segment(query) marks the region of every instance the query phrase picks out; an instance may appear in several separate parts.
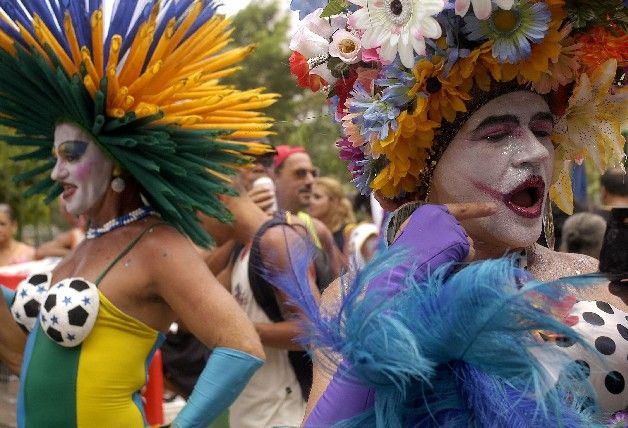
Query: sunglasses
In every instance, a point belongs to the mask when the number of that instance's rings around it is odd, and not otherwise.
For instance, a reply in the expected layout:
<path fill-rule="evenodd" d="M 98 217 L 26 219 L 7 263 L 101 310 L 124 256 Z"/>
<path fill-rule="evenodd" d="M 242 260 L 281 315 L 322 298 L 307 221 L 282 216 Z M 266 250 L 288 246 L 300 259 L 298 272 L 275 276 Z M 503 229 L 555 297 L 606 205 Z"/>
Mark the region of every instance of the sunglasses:
<path fill-rule="evenodd" d="M 317 168 L 308 169 L 304 168 L 300 168 L 295 170 L 294 171 L 294 176 L 298 179 L 302 179 L 306 177 L 308 173 L 312 175 L 313 178 L 317 178 L 320 174 L 320 170 Z"/>

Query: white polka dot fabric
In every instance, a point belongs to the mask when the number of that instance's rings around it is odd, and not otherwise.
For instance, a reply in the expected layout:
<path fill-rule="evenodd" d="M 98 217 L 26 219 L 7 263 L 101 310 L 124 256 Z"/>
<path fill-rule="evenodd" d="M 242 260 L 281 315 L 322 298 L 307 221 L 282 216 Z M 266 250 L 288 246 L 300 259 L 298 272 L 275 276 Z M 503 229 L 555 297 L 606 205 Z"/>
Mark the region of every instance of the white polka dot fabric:
<path fill-rule="evenodd" d="M 571 314 L 578 316 L 578 323 L 573 327 L 596 351 L 590 352 L 580 345 L 567 340 L 557 340 L 556 345 L 562 348 L 572 361 L 580 365 L 598 394 L 598 401 L 603 411 L 610 413 L 628 409 L 628 313 L 624 312 L 605 302 L 599 301 L 582 301 L 574 305 Z"/>

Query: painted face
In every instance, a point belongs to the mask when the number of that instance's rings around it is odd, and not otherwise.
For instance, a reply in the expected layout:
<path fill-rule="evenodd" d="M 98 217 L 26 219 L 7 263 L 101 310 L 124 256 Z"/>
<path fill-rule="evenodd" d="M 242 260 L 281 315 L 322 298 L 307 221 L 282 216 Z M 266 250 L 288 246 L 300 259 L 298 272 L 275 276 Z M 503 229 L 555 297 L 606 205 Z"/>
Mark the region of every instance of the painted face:
<path fill-rule="evenodd" d="M 330 208 L 330 204 L 331 202 L 327 190 L 324 186 L 318 184 L 314 184 L 312 188 L 312 192 L 308 209 L 309 214 L 316 218 L 321 219 L 328 215 Z"/>
<path fill-rule="evenodd" d="M 550 138 L 553 128 L 553 121 L 547 104 L 541 96 L 527 91 L 518 91 L 495 98 L 483 106 L 470 117 L 445 151 L 434 172 L 430 189 L 430 201 L 437 203 L 466 202 L 493 202 L 497 204 L 497 213 L 489 217 L 467 221 L 463 224 L 468 234 L 477 242 L 497 248 L 521 248 L 533 244 L 540 236 L 542 225 L 542 215 L 553 170 L 554 150 Z"/>
<path fill-rule="evenodd" d="M 280 208 L 290 211 L 295 212 L 305 209 L 309 206 L 313 181 L 319 174 L 318 169 L 314 167 L 308 154 L 300 152 L 290 155 L 284 162 L 280 170 L 276 175 L 275 183 L 278 202 Z"/>
<path fill-rule="evenodd" d="M 59 182 L 63 187 L 62 199 L 68 212 L 74 215 L 81 215 L 96 207 L 109 187 L 113 168 L 113 163 L 82 129 L 75 125 L 68 123 L 62 123 L 56 126 L 54 137 L 54 154 L 56 158 L 56 163 L 51 175 L 52 179 Z"/>

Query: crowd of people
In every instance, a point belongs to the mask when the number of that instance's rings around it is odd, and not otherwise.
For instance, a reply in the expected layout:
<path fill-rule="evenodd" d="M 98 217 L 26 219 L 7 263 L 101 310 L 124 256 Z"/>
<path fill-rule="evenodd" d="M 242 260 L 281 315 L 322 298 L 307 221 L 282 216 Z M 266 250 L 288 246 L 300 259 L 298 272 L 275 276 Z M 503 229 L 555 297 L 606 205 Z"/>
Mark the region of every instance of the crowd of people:
<path fill-rule="evenodd" d="M 106 15 L 103 1 L 48 1 L 0 5 L 0 121 L 5 143 L 35 148 L 19 158 L 40 162 L 18 178 L 29 182 L 29 194 L 44 193 L 68 216 L 69 228 L 50 242 L 31 246 L 16 240 L 17 218 L 11 206 L 0 203 L 0 269 L 39 259 L 56 261 L 48 270 L 31 272 L 13 289 L 3 286 L 0 308 L 0 358 L 20 379 L 15 415 L 19 427 L 147 426 L 142 394 L 154 354 L 161 349 L 166 388 L 185 402 L 170 426 L 205 428 L 227 411 L 231 428 L 291 427 L 522 426 L 622 426 L 628 423 L 628 315 L 627 186 L 623 126 L 628 120 L 625 49 L 610 49 L 626 41 L 619 24 L 628 20 L 624 6 L 613 4 L 614 16 L 603 6 L 522 0 L 425 2 L 291 2 L 302 20 L 291 42 L 291 70 L 301 87 L 329 90 L 330 117 L 344 129 L 336 144 L 358 190 L 321 173 L 305 148 L 273 142 L 272 120 L 259 111 L 278 100 L 261 89 L 239 89 L 220 82 L 253 47 L 229 48 L 229 21 L 216 13 L 213 1 L 117 2 Z M 563 225 L 553 221 L 553 207 L 570 214 L 576 211 L 571 181 L 572 164 L 587 161 L 603 173 L 600 205 L 567 217 Z M 600 39 L 608 49 L 598 54 Z"/>

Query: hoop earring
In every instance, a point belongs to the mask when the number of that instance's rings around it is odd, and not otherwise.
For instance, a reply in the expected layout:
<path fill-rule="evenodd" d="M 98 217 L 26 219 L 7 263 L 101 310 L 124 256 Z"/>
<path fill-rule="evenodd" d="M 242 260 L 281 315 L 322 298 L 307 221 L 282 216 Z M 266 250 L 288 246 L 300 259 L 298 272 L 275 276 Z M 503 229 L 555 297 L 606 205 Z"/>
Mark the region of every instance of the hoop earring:
<path fill-rule="evenodd" d="M 124 191 L 126 182 L 120 177 L 121 173 L 121 169 L 117 166 L 116 165 L 113 169 L 112 174 L 114 178 L 113 179 L 110 185 L 113 191 L 117 193 L 121 193 Z"/>
<path fill-rule="evenodd" d="M 544 212 L 542 219 L 543 230 L 547 247 L 551 250 L 554 250 L 555 246 L 554 221 L 553 222 L 552 204 L 548 197 L 546 201 Z"/>

